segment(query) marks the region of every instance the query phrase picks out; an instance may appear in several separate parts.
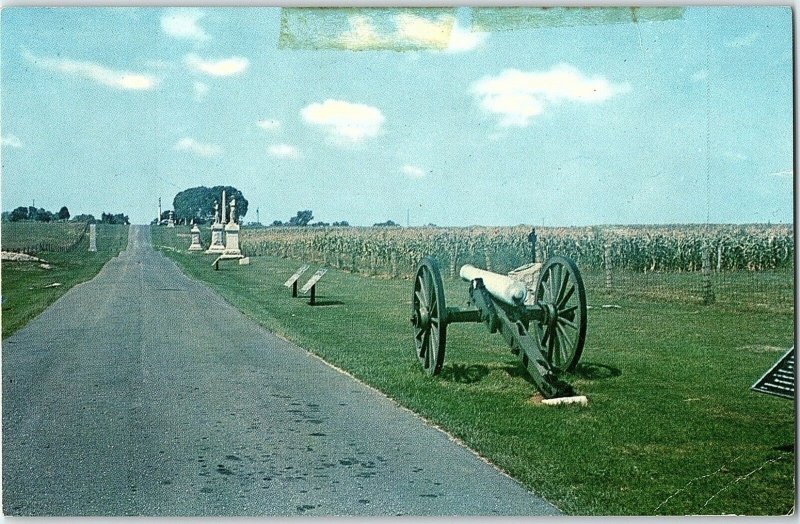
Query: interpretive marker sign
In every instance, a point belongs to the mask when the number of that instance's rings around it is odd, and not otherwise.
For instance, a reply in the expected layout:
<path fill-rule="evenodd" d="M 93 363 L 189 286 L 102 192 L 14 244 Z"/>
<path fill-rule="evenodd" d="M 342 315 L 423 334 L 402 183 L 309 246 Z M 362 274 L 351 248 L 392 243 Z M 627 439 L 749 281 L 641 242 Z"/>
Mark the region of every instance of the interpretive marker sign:
<path fill-rule="evenodd" d="M 309 280 L 300 290 L 302 293 L 311 292 L 310 297 L 309 304 L 314 306 L 316 295 L 316 285 L 321 278 L 326 274 L 327 270 L 326 268 L 320 268 Z"/>
<path fill-rule="evenodd" d="M 792 347 L 789 351 L 780 358 L 777 363 L 764 374 L 751 388 L 756 391 L 790 399 L 795 399 L 795 347 Z"/>

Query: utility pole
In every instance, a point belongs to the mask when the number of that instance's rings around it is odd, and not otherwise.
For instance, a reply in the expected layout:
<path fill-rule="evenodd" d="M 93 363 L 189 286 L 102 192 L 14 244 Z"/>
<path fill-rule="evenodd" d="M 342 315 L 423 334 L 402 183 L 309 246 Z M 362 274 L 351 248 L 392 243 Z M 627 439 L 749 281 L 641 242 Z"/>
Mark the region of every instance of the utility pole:
<path fill-rule="evenodd" d="M 259 208 L 257 207 L 256 211 L 257 217 L 256 223 L 257 222 L 259 225 L 260 223 Z"/>
<path fill-rule="evenodd" d="M 411 209 L 407 208 L 407 222 L 406 226 L 409 227 L 410 225 L 410 210 Z"/>

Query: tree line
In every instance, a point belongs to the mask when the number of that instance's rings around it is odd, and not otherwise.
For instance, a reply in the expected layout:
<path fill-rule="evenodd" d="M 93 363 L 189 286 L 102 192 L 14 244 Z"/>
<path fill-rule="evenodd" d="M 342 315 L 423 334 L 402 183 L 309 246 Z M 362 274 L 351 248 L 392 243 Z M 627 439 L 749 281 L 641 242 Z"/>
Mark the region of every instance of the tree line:
<path fill-rule="evenodd" d="M 80 214 L 72 217 L 67 206 L 62 206 L 58 212 L 52 212 L 42 208 L 37 208 L 33 206 L 20 206 L 9 212 L 2 212 L 2 220 L 10 222 L 29 221 L 44 222 L 65 221 L 96 223 L 98 220 L 91 214 Z M 109 213 L 103 212 L 99 221 L 100 223 L 116 224 L 129 224 L 129 217 L 122 213 Z"/>

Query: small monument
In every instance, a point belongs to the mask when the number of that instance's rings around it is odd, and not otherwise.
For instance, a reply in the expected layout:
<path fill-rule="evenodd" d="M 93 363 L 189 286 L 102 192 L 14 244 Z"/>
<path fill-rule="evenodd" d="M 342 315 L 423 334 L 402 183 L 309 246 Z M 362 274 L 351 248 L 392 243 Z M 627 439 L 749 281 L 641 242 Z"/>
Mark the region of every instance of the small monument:
<path fill-rule="evenodd" d="M 214 254 L 218 253 L 220 254 L 224 252 L 225 248 L 223 237 L 224 226 L 220 217 L 221 215 L 218 202 L 215 201 L 214 206 L 214 221 L 212 226 L 211 242 L 209 248 L 204 252 L 207 254 Z"/>
<path fill-rule="evenodd" d="M 190 251 L 201 251 L 203 250 L 200 239 L 200 230 L 198 226 L 193 222 L 193 226 L 191 230 L 191 244 L 188 249 Z"/>
<path fill-rule="evenodd" d="M 90 224 L 89 229 L 89 252 L 97 252 L 96 239 L 96 224 Z"/>
<path fill-rule="evenodd" d="M 167 223 L 167 227 L 173 228 L 175 227 L 174 214 L 174 213 L 171 209 L 169 213 L 169 218 Z"/>
<path fill-rule="evenodd" d="M 225 249 L 222 255 L 225 258 L 244 258 L 239 247 L 239 234 L 240 226 L 236 223 L 235 208 L 236 203 L 235 198 L 230 201 L 230 214 L 228 222 L 225 226 Z"/>

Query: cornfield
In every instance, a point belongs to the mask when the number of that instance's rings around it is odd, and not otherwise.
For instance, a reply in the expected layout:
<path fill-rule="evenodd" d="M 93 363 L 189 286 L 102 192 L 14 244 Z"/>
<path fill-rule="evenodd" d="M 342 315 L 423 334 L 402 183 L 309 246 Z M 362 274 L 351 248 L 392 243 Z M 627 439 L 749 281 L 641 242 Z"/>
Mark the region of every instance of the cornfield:
<path fill-rule="evenodd" d="M 80 222 L 3 222 L 0 228 L 0 234 L 3 251 L 10 251 L 31 254 L 46 252 L 67 252 L 76 246 L 86 237 L 89 227 L 88 223 Z"/>
<path fill-rule="evenodd" d="M 509 227 L 419 228 L 354 227 L 348 228 L 314 228 L 310 227 L 242 229 L 242 250 L 251 255 L 269 255 L 323 264 L 340 269 L 372 275 L 408 276 L 414 272 L 420 259 L 428 254 L 434 256 L 445 271 L 455 274 L 462 264 L 470 263 L 496 272 L 505 272 L 531 261 L 531 246 L 528 240 L 530 226 Z M 794 259 L 793 225 L 738 225 L 613 226 L 560 228 L 537 227 L 537 261 L 558 254 L 573 258 L 582 270 L 604 269 L 607 265 L 636 272 L 684 272 L 701 271 L 705 255 L 713 269 L 720 271 L 744 270 L 753 271 L 792 268 Z"/>

